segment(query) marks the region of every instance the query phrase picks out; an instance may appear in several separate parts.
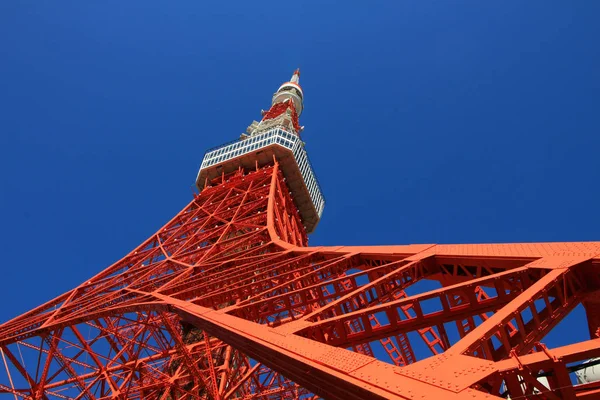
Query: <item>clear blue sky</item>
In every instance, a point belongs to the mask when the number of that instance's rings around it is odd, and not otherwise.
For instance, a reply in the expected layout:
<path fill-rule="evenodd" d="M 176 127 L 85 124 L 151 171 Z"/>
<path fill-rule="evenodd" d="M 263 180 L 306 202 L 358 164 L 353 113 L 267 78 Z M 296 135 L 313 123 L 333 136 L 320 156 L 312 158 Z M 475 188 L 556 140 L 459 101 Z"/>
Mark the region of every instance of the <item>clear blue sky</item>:
<path fill-rule="evenodd" d="M 299 65 L 306 99 L 302 121 L 307 148 L 327 200 L 322 222 L 310 240 L 312 244 L 382 244 L 600 240 L 600 156 L 600 1 L 390 1 L 386 2 L 292 1 L 261 2 L 147 1 L 16 1 L 0 2 L 0 205 L 2 254 L 0 304 L 0 321 L 6 320 L 68 290 L 122 256 L 156 230 L 187 203 L 204 150 L 237 137 L 269 104 L 271 94 Z"/>

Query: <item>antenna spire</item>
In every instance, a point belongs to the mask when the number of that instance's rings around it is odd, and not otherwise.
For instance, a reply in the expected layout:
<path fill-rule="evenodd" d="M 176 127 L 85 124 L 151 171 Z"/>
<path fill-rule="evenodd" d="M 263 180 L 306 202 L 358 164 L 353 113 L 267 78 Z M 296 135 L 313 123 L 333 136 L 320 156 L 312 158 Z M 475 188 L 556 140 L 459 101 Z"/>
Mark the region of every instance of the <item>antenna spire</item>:
<path fill-rule="evenodd" d="M 299 84 L 300 73 L 300 69 L 298 67 L 294 72 L 292 78 L 291 77 L 290 82 L 294 83 Z"/>

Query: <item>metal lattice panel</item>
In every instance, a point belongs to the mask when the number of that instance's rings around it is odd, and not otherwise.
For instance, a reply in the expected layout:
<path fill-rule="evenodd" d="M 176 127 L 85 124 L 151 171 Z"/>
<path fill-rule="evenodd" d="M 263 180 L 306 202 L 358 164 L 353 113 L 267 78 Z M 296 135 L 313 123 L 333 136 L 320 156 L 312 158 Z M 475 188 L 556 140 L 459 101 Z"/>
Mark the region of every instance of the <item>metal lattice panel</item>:
<path fill-rule="evenodd" d="M 575 384 L 573 363 L 600 356 L 598 311 L 600 243 L 569 243 L 485 245 L 424 245 L 357 247 L 306 247 L 307 238 L 278 164 L 254 170 L 239 170 L 216 180 L 158 232 L 124 258 L 70 292 L 0 326 L 0 345 L 4 366 L 0 391 L 21 398 L 155 398 L 159 399 L 258 398 L 458 398 L 533 398 L 542 394 L 548 398 L 595 398 L 596 384 Z M 578 303 L 586 306 L 591 337 L 590 341 L 549 350 L 540 342 Z"/>

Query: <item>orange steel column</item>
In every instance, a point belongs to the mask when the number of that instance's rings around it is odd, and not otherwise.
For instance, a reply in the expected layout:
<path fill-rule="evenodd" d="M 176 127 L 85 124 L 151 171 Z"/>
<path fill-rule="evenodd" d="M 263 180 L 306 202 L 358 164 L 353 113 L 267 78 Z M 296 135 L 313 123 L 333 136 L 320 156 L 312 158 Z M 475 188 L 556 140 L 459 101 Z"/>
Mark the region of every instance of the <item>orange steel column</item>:
<path fill-rule="evenodd" d="M 294 176 L 285 174 L 282 166 L 288 159 L 275 157 L 207 177 L 201 193 L 163 227 L 125 257 L 76 288 L 0 326 L 0 393 L 16 399 L 231 399 L 275 398 L 380 399 L 600 399 L 600 383 L 575 381 L 581 362 L 600 356 L 600 275 L 600 242 L 457 245 L 351 246 L 309 247 L 303 216 L 292 188 Z M 543 338 L 575 307 L 583 303 L 587 314 L 589 341 L 548 349 Z M 286 106 L 282 113 L 265 119 L 297 117 L 294 101 L 284 97 Z M 295 77 L 284 90 L 299 87 Z M 281 89 L 274 96 L 285 97 Z"/>

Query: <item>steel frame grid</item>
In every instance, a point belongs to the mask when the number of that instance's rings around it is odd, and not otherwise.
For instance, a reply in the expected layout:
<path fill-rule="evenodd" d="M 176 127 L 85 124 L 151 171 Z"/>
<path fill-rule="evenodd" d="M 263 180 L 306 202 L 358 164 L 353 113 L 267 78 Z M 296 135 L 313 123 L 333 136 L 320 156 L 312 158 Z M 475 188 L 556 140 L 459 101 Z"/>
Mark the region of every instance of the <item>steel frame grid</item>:
<path fill-rule="evenodd" d="M 0 326 L 0 351 L 4 369 L 0 391 L 18 398 L 49 399 L 53 398 L 94 399 L 123 398 L 190 399 L 311 398 L 352 399 L 375 398 L 419 399 L 527 398 L 568 399 L 599 398 L 598 384 L 574 385 L 569 375 L 573 364 L 600 355 L 599 279 L 600 243 L 562 243 L 482 245 L 424 245 L 348 247 L 307 247 L 307 237 L 276 161 L 272 165 L 251 171 L 242 169 L 217 179 L 153 236 L 121 260 L 73 290 Z M 585 305 L 591 340 L 550 350 L 539 341 L 578 304 Z M 439 282 L 440 288 L 413 294 L 406 293 L 425 280 Z M 433 354 L 424 359 L 415 355 L 416 339 Z M 447 333 L 449 326 L 458 331 L 458 338 Z M 546 386 L 536 379 L 540 376 L 548 377 Z"/>

